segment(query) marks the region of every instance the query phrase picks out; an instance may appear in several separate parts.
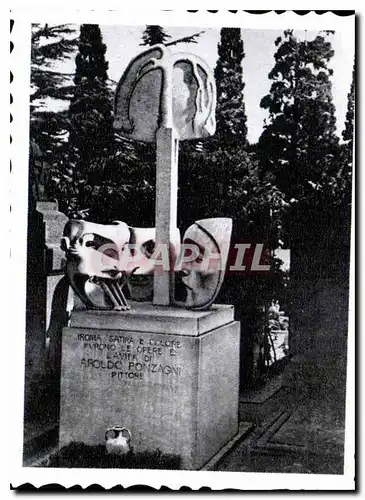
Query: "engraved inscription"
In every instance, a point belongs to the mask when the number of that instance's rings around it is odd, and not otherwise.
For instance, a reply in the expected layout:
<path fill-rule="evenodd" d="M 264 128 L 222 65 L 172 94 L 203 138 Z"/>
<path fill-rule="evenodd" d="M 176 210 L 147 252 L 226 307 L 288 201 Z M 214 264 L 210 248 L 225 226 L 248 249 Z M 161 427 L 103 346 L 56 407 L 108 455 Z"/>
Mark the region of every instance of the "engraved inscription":
<path fill-rule="evenodd" d="M 183 347 L 181 341 L 169 339 L 158 339 L 124 335 L 107 335 L 102 339 L 101 334 L 78 334 L 77 339 L 83 350 L 83 354 L 80 365 L 83 370 L 102 370 L 109 374 L 111 379 L 115 381 L 120 380 L 144 380 L 147 374 L 157 379 L 161 378 L 172 382 L 181 376 L 182 369 L 179 363 L 179 354 Z"/>

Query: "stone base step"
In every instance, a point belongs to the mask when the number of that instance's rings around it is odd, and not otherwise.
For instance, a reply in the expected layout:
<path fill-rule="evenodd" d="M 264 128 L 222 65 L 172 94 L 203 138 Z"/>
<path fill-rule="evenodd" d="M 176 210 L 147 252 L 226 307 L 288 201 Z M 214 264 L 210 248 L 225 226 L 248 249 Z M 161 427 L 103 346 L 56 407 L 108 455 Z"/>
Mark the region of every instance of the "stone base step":
<path fill-rule="evenodd" d="M 59 430 L 58 425 L 52 424 L 41 431 L 32 434 L 32 436 L 24 441 L 23 452 L 23 466 L 28 467 L 35 466 L 35 463 L 41 459 L 43 460 L 52 449 L 58 448 L 58 438 Z"/>
<path fill-rule="evenodd" d="M 218 470 L 220 465 L 234 449 L 237 446 L 249 435 L 254 428 L 254 424 L 250 422 L 240 422 L 239 426 L 239 430 L 236 436 L 235 436 L 224 446 L 220 449 L 218 453 L 211 458 L 208 463 L 203 466 L 200 470 L 205 471 L 211 471 Z"/>
<path fill-rule="evenodd" d="M 241 393 L 239 400 L 239 415 L 240 421 L 252 422 L 259 424 L 263 422 L 279 411 L 283 406 L 285 409 L 285 400 L 282 385 L 283 376 L 281 374 L 268 382 L 263 388 L 256 390 L 252 390 Z"/>

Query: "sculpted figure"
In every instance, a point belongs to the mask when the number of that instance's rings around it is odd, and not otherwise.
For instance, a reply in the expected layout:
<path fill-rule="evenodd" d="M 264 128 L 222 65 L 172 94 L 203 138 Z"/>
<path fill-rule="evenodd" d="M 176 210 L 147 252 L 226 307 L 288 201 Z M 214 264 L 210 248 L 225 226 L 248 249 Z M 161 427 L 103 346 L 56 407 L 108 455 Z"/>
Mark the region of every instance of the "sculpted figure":
<path fill-rule="evenodd" d="M 125 294 L 127 288 L 131 300 L 152 300 L 152 282 L 157 259 L 160 263 L 160 250 L 156 249 L 154 228 L 133 228 L 122 222 L 116 221 L 109 225 L 103 225 L 81 220 L 70 220 L 66 225 L 60 247 L 65 251 L 67 260 L 66 273 L 72 288 L 88 308 L 103 309 L 126 310 L 130 308 Z M 213 303 L 223 282 L 231 234 L 232 220 L 225 218 L 213 218 L 195 222 L 185 233 L 182 244 L 180 244 L 180 234 L 177 228 L 173 244 L 173 262 L 168 261 L 169 271 L 175 274 L 175 282 L 176 288 L 174 306 L 195 309 L 206 309 Z"/>
<path fill-rule="evenodd" d="M 232 230 L 232 220 L 228 218 L 213 218 L 197 221 L 188 228 L 184 235 L 182 248 L 189 249 L 194 252 L 191 259 L 182 259 L 181 270 L 177 272 L 177 281 L 181 279 L 181 284 L 175 288 L 175 305 L 193 309 L 207 309 L 214 301 L 218 294 L 224 279 Z"/>
<path fill-rule="evenodd" d="M 121 134 L 131 139 L 156 143 L 156 228 L 134 228 L 119 220 L 109 225 L 103 225 L 77 220 L 70 220 L 65 227 L 62 247 L 66 253 L 67 261 L 66 273 L 75 292 L 88 308 L 124 310 L 129 308 L 125 294 L 135 300 L 153 300 L 156 305 L 171 305 L 196 309 L 208 308 L 214 301 L 222 284 L 227 260 L 232 224 L 231 219 L 217 218 L 197 221 L 187 230 L 181 245 L 179 229 L 175 229 L 177 209 L 177 179 L 178 141 L 203 138 L 215 134 L 215 118 L 216 92 L 213 72 L 204 61 L 195 55 L 187 53 L 174 53 L 162 45 L 155 45 L 134 58 L 125 71 L 117 87 L 115 99 L 114 128 Z"/>
<path fill-rule="evenodd" d="M 61 247 L 65 252 L 67 261 L 66 268 L 66 274 L 73 289 L 88 308 L 125 310 L 129 308 L 123 290 L 126 280 L 127 270 L 122 268 L 123 257 L 126 251 L 129 251 L 128 245 L 130 238 L 130 230 L 125 223 L 116 221 L 110 225 L 103 225 L 81 220 L 70 220 L 66 224 L 61 242 Z"/>
<path fill-rule="evenodd" d="M 134 272 L 129 273 L 129 278 L 127 283 L 130 297 L 134 300 L 141 301 L 151 301 L 153 297 L 153 278 L 155 270 L 155 260 L 158 258 L 156 246 L 156 228 L 140 228 L 130 227 L 130 232 L 131 236 L 130 243 L 130 250 L 133 255 L 133 262 L 130 266 Z M 171 243 L 171 249 L 173 249 L 172 259 L 174 260 L 180 252 L 180 231 L 176 228 L 173 241 Z"/>
<path fill-rule="evenodd" d="M 66 268 L 66 274 L 73 289 L 78 296 L 88 308 L 106 310 L 126 310 L 130 308 L 125 295 L 127 282 L 130 295 L 132 299 L 142 300 L 150 298 L 149 286 L 153 277 L 154 267 L 154 261 L 153 257 L 155 242 L 155 228 L 133 228 L 120 221 L 115 221 L 109 225 L 98 224 L 82 220 L 69 220 L 65 226 L 61 243 L 61 248 L 65 253 L 67 261 Z M 175 237 L 176 254 L 179 254 L 180 237 L 179 230 L 176 228 Z M 130 275 L 143 276 L 142 289 L 138 284 L 138 280 L 128 282 Z"/>

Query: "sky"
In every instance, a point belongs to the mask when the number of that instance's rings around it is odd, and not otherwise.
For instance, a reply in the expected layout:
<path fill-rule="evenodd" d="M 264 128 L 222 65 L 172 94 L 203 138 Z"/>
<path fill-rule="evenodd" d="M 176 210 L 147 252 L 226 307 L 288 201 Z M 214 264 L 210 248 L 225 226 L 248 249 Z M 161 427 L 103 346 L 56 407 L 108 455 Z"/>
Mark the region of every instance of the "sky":
<path fill-rule="evenodd" d="M 243 60 L 243 76 L 245 84 L 244 95 L 246 110 L 249 142 L 254 143 L 259 139 L 265 119 L 268 115 L 267 111 L 260 108 L 260 102 L 262 97 L 269 93 L 271 82 L 268 75 L 274 64 L 274 56 L 276 49 L 274 42 L 277 37 L 283 34 L 280 30 L 271 30 L 243 29 L 242 34 L 245 56 Z M 343 130 L 347 106 L 347 95 L 350 89 L 354 56 L 354 45 L 352 40 L 345 37 L 338 32 L 329 37 L 335 53 L 329 65 L 334 71 L 332 82 L 333 99 L 336 108 L 337 132 L 340 137 Z M 137 27 L 132 27 L 117 25 L 102 25 L 101 29 L 104 42 L 107 47 L 106 58 L 109 63 L 109 78 L 115 81 L 119 80 L 129 61 L 145 48 L 139 45 L 141 41 L 141 36 L 145 26 Z M 185 51 L 197 54 L 204 59 L 213 68 L 217 59 L 217 45 L 219 41 L 219 28 L 164 27 L 165 32 L 171 35 L 171 41 L 204 30 L 196 44 L 181 44 L 171 47 L 176 51 Z M 301 38 L 306 36 L 309 40 L 319 33 L 312 31 L 299 31 L 295 34 Z M 74 59 L 62 64 L 62 70 L 70 73 L 74 71 Z M 47 102 L 46 107 L 54 109 L 54 103 Z"/>

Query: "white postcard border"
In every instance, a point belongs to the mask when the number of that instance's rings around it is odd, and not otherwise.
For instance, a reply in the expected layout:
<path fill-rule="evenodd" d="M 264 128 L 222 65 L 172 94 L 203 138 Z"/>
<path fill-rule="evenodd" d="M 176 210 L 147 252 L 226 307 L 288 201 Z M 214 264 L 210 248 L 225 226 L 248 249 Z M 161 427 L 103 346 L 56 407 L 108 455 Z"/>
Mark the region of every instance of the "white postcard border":
<path fill-rule="evenodd" d="M 354 17 L 339 17 L 330 13 L 319 16 L 313 12 L 305 16 L 299 16 L 290 11 L 279 16 L 273 12 L 261 16 L 243 12 L 232 14 L 226 11 L 213 15 L 203 11 L 192 15 L 182 10 L 170 12 L 129 11 L 125 10 L 113 11 L 100 10 L 90 11 L 72 11 L 57 9 L 35 9 L 13 11 L 9 17 L 16 20 L 11 37 L 14 47 L 10 62 L 14 78 L 10 88 L 14 100 L 11 109 L 13 120 L 11 126 L 12 142 L 11 149 L 12 173 L 10 177 L 11 201 L 11 262 L 11 280 L 9 284 L 9 296 L 17 298 L 17 307 L 9 305 L 5 329 L 11 329 L 11 355 L 6 361 L 12 382 L 12 389 L 8 394 L 8 406 L 11 410 L 8 435 L 11 439 L 7 448 L 11 453 L 9 459 L 9 481 L 15 487 L 28 482 L 35 486 L 56 483 L 69 487 L 78 484 L 84 487 L 96 483 L 108 488 L 120 484 L 125 487 L 140 484 L 149 485 L 157 489 L 164 485 L 176 490 L 184 485 L 196 489 L 207 486 L 218 490 L 228 488 L 251 490 L 290 489 L 309 489 L 340 490 L 353 488 L 354 468 L 354 367 L 354 268 L 351 269 L 351 299 L 348 350 L 348 375 L 346 439 L 345 454 L 345 472 L 343 476 L 223 472 L 128 470 L 23 468 L 22 463 L 23 395 L 24 388 L 25 306 L 27 196 L 28 141 L 29 127 L 30 36 L 30 23 L 37 22 L 118 24 L 131 25 L 156 24 L 167 26 L 235 26 L 258 29 L 333 29 L 343 32 L 345 36 L 354 37 Z M 354 257 L 354 248 L 352 244 L 352 260 Z"/>

